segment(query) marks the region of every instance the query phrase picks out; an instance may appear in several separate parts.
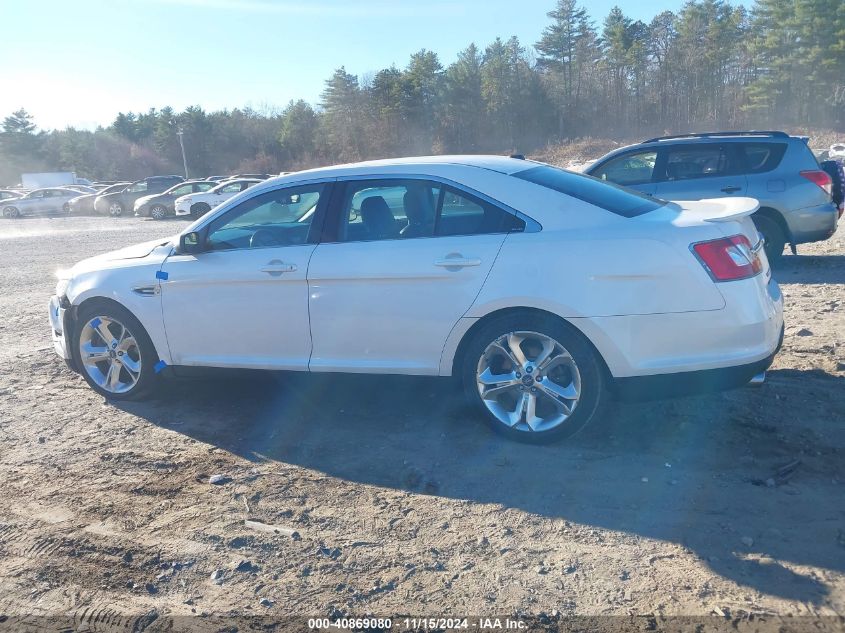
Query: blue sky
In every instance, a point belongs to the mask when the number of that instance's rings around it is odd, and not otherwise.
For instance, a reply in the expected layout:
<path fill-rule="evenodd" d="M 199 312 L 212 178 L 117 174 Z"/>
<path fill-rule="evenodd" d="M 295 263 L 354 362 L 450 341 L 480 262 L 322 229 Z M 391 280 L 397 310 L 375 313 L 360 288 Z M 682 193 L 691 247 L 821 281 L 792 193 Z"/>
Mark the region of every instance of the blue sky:
<path fill-rule="evenodd" d="M 180 110 L 192 104 L 211 110 L 249 105 L 257 109 L 283 107 L 290 99 L 303 98 L 316 104 L 326 78 L 340 65 L 362 77 L 393 64 L 404 68 L 411 53 L 423 48 L 436 51 L 445 67 L 472 41 L 483 47 L 497 36 L 518 36 L 524 45 L 533 45 L 549 21 L 546 15 L 556 0 L 171 0 L 0 0 L 2 83 L 0 91 L 0 117 L 22 106 L 32 113 L 41 129 L 108 125 L 119 111 L 143 111 L 168 105 Z M 646 3 L 639 0 L 594 0 L 583 3 L 598 24 L 615 3 L 630 17 L 647 20 L 664 9 L 678 10 L 683 0 L 664 0 Z"/>

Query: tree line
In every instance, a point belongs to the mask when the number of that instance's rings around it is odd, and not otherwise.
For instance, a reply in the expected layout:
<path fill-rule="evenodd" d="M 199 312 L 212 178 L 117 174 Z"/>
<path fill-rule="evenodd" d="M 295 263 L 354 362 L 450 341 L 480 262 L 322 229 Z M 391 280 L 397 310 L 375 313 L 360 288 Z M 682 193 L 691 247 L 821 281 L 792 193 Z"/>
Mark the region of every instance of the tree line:
<path fill-rule="evenodd" d="M 247 108 L 209 112 L 196 105 L 178 113 L 168 106 L 143 113 L 119 113 L 111 125 L 91 131 L 75 129 L 41 131 L 23 108 L 5 118 L 0 133 L 0 182 L 15 182 L 22 171 L 61 169 L 98 179 L 132 179 L 155 173 L 181 173 L 182 159 L 177 132 L 182 132 L 191 177 L 251 171 L 276 172 L 322 164 L 410 154 L 531 151 L 572 138 L 591 136 L 630 138 L 650 134 L 691 130 L 804 126 L 845 129 L 845 2 L 841 0 L 756 0 L 750 9 L 721 0 L 688 0 L 679 12 L 663 11 L 648 22 L 632 19 L 616 6 L 598 25 L 577 0 L 558 0 L 536 42 L 530 47 L 514 37 L 495 40 L 482 48 L 470 43 L 448 67 L 429 49 L 413 54 L 404 69 L 393 66 L 359 77 L 340 66 L 327 81 L 318 104 L 295 99 L 280 111 Z"/>

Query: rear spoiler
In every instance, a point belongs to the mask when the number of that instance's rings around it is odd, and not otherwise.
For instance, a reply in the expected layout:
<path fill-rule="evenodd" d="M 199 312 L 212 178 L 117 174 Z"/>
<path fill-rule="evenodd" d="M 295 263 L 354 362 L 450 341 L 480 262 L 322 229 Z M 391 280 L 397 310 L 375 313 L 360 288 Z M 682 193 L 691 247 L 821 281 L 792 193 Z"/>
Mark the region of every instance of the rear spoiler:
<path fill-rule="evenodd" d="M 672 201 L 686 211 L 699 216 L 702 220 L 710 222 L 727 222 L 750 216 L 759 209 L 760 205 L 758 199 L 747 197 L 738 197 L 734 198 L 722 198 L 704 199 L 696 201 Z"/>

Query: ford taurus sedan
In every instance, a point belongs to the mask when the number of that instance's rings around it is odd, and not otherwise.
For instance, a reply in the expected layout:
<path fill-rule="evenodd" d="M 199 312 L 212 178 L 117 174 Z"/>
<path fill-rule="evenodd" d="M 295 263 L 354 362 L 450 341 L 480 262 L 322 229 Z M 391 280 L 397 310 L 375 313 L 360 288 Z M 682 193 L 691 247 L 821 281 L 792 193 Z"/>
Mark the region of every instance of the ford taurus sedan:
<path fill-rule="evenodd" d="M 515 439 L 540 442 L 570 435 L 594 418 L 609 394 L 650 391 L 665 395 L 742 385 L 766 370 L 779 347 L 783 334 L 782 301 L 751 218 L 758 205 L 748 198 L 670 203 L 588 177 L 530 161 L 501 157 L 467 156 L 397 159 L 309 170 L 267 180 L 238 194 L 175 236 L 83 260 L 61 276 L 49 311 L 54 348 L 100 394 L 116 400 L 149 394 L 162 368 L 203 367 L 448 376 L 459 377 L 468 398 L 495 429 Z"/>

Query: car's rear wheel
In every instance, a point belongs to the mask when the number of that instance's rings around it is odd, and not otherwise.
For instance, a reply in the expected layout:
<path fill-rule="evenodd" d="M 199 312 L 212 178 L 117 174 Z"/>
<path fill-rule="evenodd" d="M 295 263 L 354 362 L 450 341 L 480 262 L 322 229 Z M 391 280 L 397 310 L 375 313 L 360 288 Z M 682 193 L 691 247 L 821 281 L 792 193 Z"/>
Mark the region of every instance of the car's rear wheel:
<path fill-rule="evenodd" d="M 14 219 L 20 217 L 20 212 L 18 208 L 13 206 L 8 206 L 3 209 L 3 217 L 10 219 Z"/>
<path fill-rule="evenodd" d="M 201 217 L 210 211 L 211 207 L 205 203 L 199 203 L 192 206 L 190 209 L 191 216 L 195 219 Z"/>
<path fill-rule="evenodd" d="M 122 216 L 123 212 L 123 208 L 120 202 L 112 202 L 109 206 L 108 211 L 110 216 L 114 217 L 118 217 Z"/>
<path fill-rule="evenodd" d="M 782 256 L 786 241 L 786 237 L 783 230 L 780 226 L 777 221 L 770 217 L 763 215 L 756 215 L 752 218 L 758 231 L 764 239 L 764 249 L 770 265 L 774 265 L 779 261 Z"/>
<path fill-rule="evenodd" d="M 463 360 L 462 374 L 465 392 L 470 402 L 478 406 L 494 430 L 518 441 L 544 443 L 573 435 L 592 420 L 605 396 L 605 378 L 600 359 L 583 335 L 567 324 L 553 317 L 531 314 L 505 317 L 492 321 L 477 332 L 467 346 Z"/>
<path fill-rule="evenodd" d="M 98 302 L 81 309 L 77 320 L 73 342 L 74 361 L 83 377 L 94 390 L 109 399 L 132 399 L 144 396 L 152 387 L 156 379 L 154 367 L 157 362 L 157 356 L 153 344 L 140 322 L 125 308 L 111 302 Z"/>
<path fill-rule="evenodd" d="M 166 218 L 167 214 L 167 210 L 165 206 L 161 205 L 156 205 L 151 208 L 150 213 L 150 217 L 156 220 L 162 220 Z"/>

